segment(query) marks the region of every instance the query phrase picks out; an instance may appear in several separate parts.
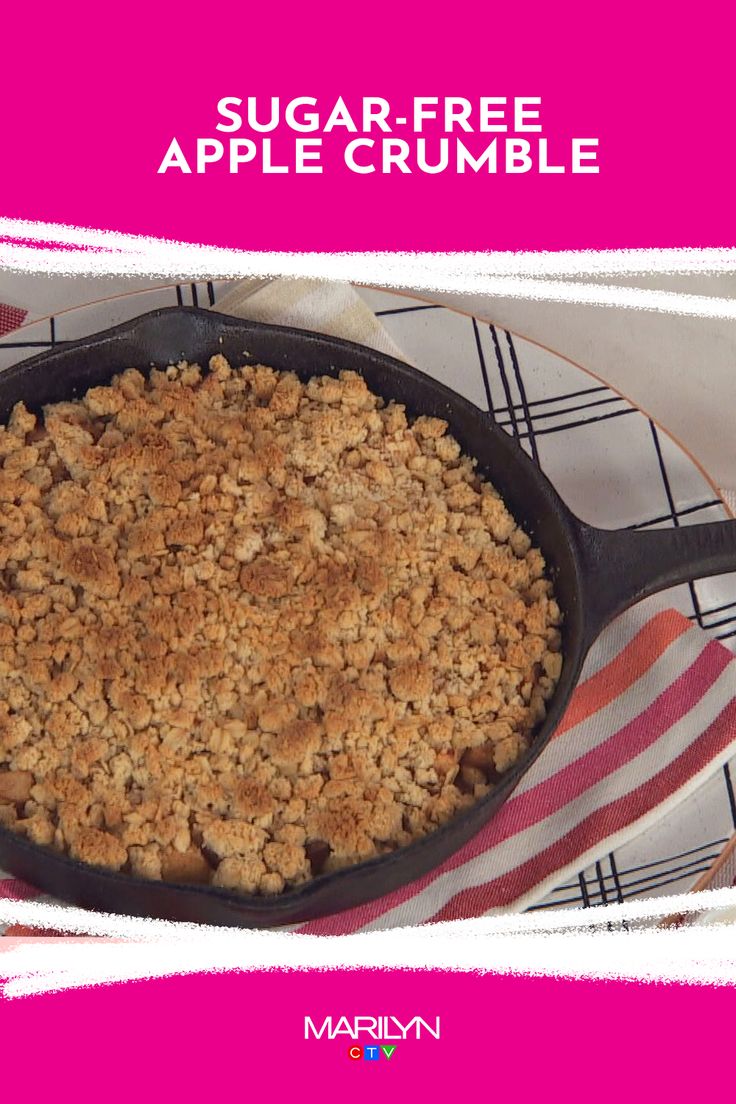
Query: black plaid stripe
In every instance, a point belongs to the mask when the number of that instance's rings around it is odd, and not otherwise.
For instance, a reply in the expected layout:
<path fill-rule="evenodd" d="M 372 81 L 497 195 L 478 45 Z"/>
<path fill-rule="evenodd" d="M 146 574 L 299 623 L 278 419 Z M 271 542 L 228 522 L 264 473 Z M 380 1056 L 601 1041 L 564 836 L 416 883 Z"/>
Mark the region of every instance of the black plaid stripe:
<path fill-rule="evenodd" d="M 534 421 L 529 404 L 518 358 L 512 335 L 506 330 L 506 338 L 513 371 L 524 417 L 527 427 L 527 431 L 532 457 L 536 464 L 540 464 L 539 455 L 536 442 Z"/>
<path fill-rule="evenodd" d="M 541 435 L 556 434 L 582 426 L 638 412 L 627 401 L 604 385 L 597 385 L 535 400 L 529 400 L 517 345 L 512 334 L 504 330 L 501 335 L 493 324 L 489 328 L 494 353 L 497 379 L 489 379 L 487 369 L 482 365 L 484 383 L 489 399 L 489 406 L 499 427 L 504 428 L 522 443 L 528 442 L 532 458 L 539 464 L 539 455 L 536 440 Z M 490 397 L 496 390 L 504 395 L 504 402 L 493 403 Z M 482 359 L 482 348 L 477 337 L 479 323 L 473 319 L 479 353 Z"/>
<path fill-rule="evenodd" d="M 618 903 L 680 884 L 688 886 L 714 862 L 727 839 L 721 838 L 661 859 L 629 867 L 619 867 L 615 854 L 609 855 L 578 875 L 575 880 L 555 888 L 546 900 L 532 907 L 530 911 L 566 906 L 591 907 L 614 903 Z"/>
<path fill-rule="evenodd" d="M 577 880 L 577 885 L 579 892 L 579 900 L 585 908 L 590 906 L 590 901 L 585 873 L 583 872 L 579 872 Z"/>
<path fill-rule="evenodd" d="M 555 426 L 544 426 L 540 424 L 544 421 L 569 415 L 581 414 L 585 411 L 594 410 L 600 414 L 599 408 L 608 407 L 626 402 L 620 396 L 612 395 L 587 402 L 581 402 L 575 403 L 574 396 L 563 395 L 552 401 L 559 405 L 568 402 L 573 404 L 561 409 L 552 408 L 541 411 L 531 409 L 543 401 L 548 404 L 551 400 L 538 400 L 538 404 L 530 403 L 525 406 L 521 403 L 514 406 L 516 410 L 521 409 L 524 413 L 525 421 L 535 427 L 537 432 L 544 428 L 548 432 L 555 432 L 569 427 L 567 425 Z M 578 419 L 574 424 L 585 423 L 589 420 L 597 420 L 595 414 L 589 419 Z M 505 428 L 511 423 L 506 420 L 499 420 L 499 425 Z M 604 413 L 608 414 L 612 412 L 608 408 Z M 503 414 L 503 409 L 497 412 Z"/>
<path fill-rule="evenodd" d="M 702 610 L 701 613 L 704 619 L 724 612 L 725 611 L 734 611 L 730 616 L 736 616 L 736 601 L 732 601 L 704 610 Z"/>
<path fill-rule="evenodd" d="M 736 602 L 722 604 L 705 610 L 701 608 L 700 617 L 700 622 L 703 628 L 720 640 L 728 640 L 736 636 Z M 694 614 L 691 619 L 696 619 Z"/>
<path fill-rule="evenodd" d="M 177 284 L 171 290 L 175 305 L 205 305 L 214 306 L 217 296 L 217 288 L 213 281 L 199 283 Z M 13 330 L 7 339 L 0 338 L 0 350 L 14 350 L 38 353 L 48 349 L 68 344 L 68 340 L 58 339 L 57 334 L 57 319 L 53 315 L 49 319 L 49 339 L 26 340 L 12 337 L 17 332 Z M 158 290 L 164 293 L 167 289 L 161 288 L 150 292 L 142 291 L 141 296 L 154 293 Z"/>
<path fill-rule="evenodd" d="M 656 425 L 650 419 L 649 424 L 664 489 L 670 510 L 673 527 L 680 527 L 680 521 L 672 491 L 670 477 L 665 463 L 658 432 Z M 690 593 L 694 617 L 700 627 L 704 627 L 700 605 L 694 582 L 690 581 L 687 585 Z"/>
<path fill-rule="evenodd" d="M 719 640 L 729 640 L 736 637 L 736 601 L 725 602 L 705 609 L 698 597 L 696 583 L 687 583 L 690 592 L 693 611 L 688 617 Z M 663 480 L 671 512 L 627 526 L 628 529 L 644 529 L 665 524 L 679 527 L 681 519 L 688 518 L 699 520 L 696 514 L 724 507 L 721 499 L 709 498 L 687 507 L 672 509 L 674 503 L 669 480 L 660 446 L 658 456 L 663 474 Z M 652 426 L 653 433 L 659 445 L 656 427 Z"/>
<path fill-rule="evenodd" d="M 490 329 L 495 355 L 496 365 L 506 402 L 506 409 L 510 419 L 502 424 L 510 429 L 511 435 L 518 439 L 523 435 L 520 426 L 520 422 L 523 417 L 523 406 L 521 417 L 517 416 L 517 406 L 512 395 L 510 377 L 507 371 L 501 346 L 496 327 L 491 324 Z"/>
<path fill-rule="evenodd" d="M 624 890 L 619 875 L 615 855 L 612 851 L 608 857 L 612 880 L 613 880 L 617 903 L 623 903 L 624 899 Z"/>
<path fill-rule="evenodd" d="M 736 830 L 736 796 L 734 792 L 734 787 L 730 763 L 725 763 L 723 769 L 725 786 L 731 814 L 731 819 Z"/>
<path fill-rule="evenodd" d="M 178 284 L 172 289 L 176 299 L 176 306 L 192 306 L 197 307 L 214 305 L 216 300 L 216 288 L 213 281 L 199 282 L 193 282 Z"/>
<path fill-rule="evenodd" d="M 634 530 L 643 529 L 667 523 L 674 523 L 675 519 L 681 519 L 688 516 L 717 507 L 722 507 L 723 503 L 720 499 L 714 499 L 710 498 L 691 506 L 641 521 L 625 527 Z M 701 611 L 704 617 L 705 612 Z"/>
<path fill-rule="evenodd" d="M 406 306 L 397 308 L 381 309 L 374 312 L 377 317 L 386 317 L 395 315 L 408 314 L 425 311 L 443 311 L 447 309 L 438 304 L 415 304 L 417 305 Z"/>
<path fill-rule="evenodd" d="M 29 350 L 33 349 L 41 351 L 52 347 L 52 342 L 49 340 L 37 340 L 33 341 L 27 340 L 6 341 L 0 337 L 0 349 L 7 349 Z"/>
<path fill-rule="evenodd" d="M 488 411 L 494 419 L 497 413 L 494 408 L 494 404 L 491 389 L 489 375 L 481 340 L 479 326 L 476 318 L 471 319 L 475 342 L 486 398 Z"/>
<path fill-rule="evenodd" d="M 48 325 L 49 335 L 47 340 L 24 340 L 0 339 L 0 349 L 32 350 L 36 352 L 40 352 L 64 343 L 58 340 L 56 336 L 56 320 L 53 316 L 48 319 Z M 16 331 L 11 331 L 11 338 Z"/>

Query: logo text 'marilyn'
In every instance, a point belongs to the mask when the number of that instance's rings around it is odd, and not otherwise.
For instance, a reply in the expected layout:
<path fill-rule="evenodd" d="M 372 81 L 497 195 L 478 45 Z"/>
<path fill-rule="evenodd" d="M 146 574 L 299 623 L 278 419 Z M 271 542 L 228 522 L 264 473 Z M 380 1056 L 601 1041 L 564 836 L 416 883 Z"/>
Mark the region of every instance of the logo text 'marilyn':
<path fill-rule="evenodd" d="M 397 1017 L 390 1015 L 376 1016 L 358 1016 L 350 1019 L 344 1015 L 337 1018 L 328 1015 L 320 1024 L 316 1024 L 309 1015 L 304 1017 L 305 1039 L 312 1037 L 316 1039 L 335 1039 L 343 1036 L 355 1040 L 362 1036 L 379 1040 L 421 1038 L 424 1033 L 435 1039 L 440 1039 L 440 1016 L 435 1016 L 433 1022 L 416 1015 L 404 1024 Z"/>

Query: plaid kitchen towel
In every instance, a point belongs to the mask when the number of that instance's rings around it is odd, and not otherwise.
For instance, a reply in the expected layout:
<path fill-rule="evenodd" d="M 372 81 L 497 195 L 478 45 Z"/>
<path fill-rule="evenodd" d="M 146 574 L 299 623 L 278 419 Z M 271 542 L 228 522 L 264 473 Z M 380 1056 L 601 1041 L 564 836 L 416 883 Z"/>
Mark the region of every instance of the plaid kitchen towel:
<path fill-rule="evenodd" d="M 432 873 L 375 902 L 304 925 L 298 930 L 312 934 L 337 934 L 477 916 L 495 911 L 520 910 L 542 899 L 555 886 L 653 824 L 694 791 L 736 751 L 736 657 L 659 598 L 652 598 L 628 611 L 607 628 L 591 650 L 578 687 L 555 736 L 502 809 L 480 833 Z M 217 311 L 332 333 L 401 356 L 374 316 L 350 286 L 301 281 L 243 281 L 217 303 Z M 0 898 L 33 897 L 33 889 L 10 877 L 0 880 Z"/>

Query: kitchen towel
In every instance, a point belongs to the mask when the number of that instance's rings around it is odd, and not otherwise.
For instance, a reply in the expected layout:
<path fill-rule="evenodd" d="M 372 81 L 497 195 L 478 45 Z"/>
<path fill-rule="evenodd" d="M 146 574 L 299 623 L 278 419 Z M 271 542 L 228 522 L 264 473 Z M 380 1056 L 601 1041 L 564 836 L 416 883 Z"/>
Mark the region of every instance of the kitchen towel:
<path fill-rule="evenodd" d="M 299 930 L 313 934 L 337 934 L 477 916 L 495 911 L 520 910 L 540 901 L 554 887 L 653 824 L 692 792 L 736 752 L 736 657 L 659 597 L 646 600 L 617 619 L 596 642 L 587 660 L 579 686 L 553 739 L 500 811 L 476 837 L 431 874 L 375 902 L 304 925 Z M 305 280 L 274 281 L 242 281 L 217 302 L 217 311 L 335 334 L 402 356 L 373 314 L 351 287 Z M 10 877 L 0 880 L 0 897 L 35 897 L 33 889 Z"/>
<path fill-rule="evenodd" d="M 4 336 L 20 326 L 21 326 L 27 314 L 25 310 L 0 302 L 0 336 Z"/>
<path fill-rule="evenodd" d="M 365 345 L 400 359 L 406 359 L 373 312 L 350 284 L 310 279 L 266 280 L 255 278 L 241 281 L 218 299 L 216 309 L 220 313 L 244 317 L 257 322 L 286 325 L 322 333 Z"/>

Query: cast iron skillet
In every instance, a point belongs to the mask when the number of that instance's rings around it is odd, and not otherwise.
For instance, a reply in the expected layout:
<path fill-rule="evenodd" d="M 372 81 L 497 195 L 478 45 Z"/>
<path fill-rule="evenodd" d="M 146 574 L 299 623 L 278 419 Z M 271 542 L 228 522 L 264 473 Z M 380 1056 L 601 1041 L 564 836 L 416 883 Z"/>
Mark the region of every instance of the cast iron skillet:
<path fill-rule="evenodd" d="M 736 570 L 736 521 L 656 531 L 605 531 L 577 520 L 524 451 L 482 411 L 440 383 L 394 359 L 355 344 L 294 329 L 263 325 L 191 308 L 157 310 L 103 333 L 60 347 L 0 372 L 0 424 L 6 421 L 15 402 L 23 400 L 30 409 L 78 396 L 128 367 L 164 366 L 182 359 L 206 365 L 211 354 L 221 351 L 233 364 L 262 363 L 303 377 L 351 369 L 361 373 L 371 391 L 405 404 L 409 413 L 444 417 L 465 452 L 477 459 L 479 470 L 490 479 L 547 560 L 563 616 L 563 671 L 547 715 L 528 752 L 502 779 L 491 793 L 434 833 L 393 853 L 317 879 L 277 897 L 250 897 L 217 888 L 166 884 L 96 869 L 30 843 L 8 830 L 0 830 L 0 867 L 62 899 L 96 910 L 222 925 L 261 927 L 298 923 L 365 903 L 416 879 L 436 867 L 474 835 L 493 816 L 546 745 L 570 699 L 588 649 L 604 626 L 627 607 L 658 590 L 690 579 Z"/>

